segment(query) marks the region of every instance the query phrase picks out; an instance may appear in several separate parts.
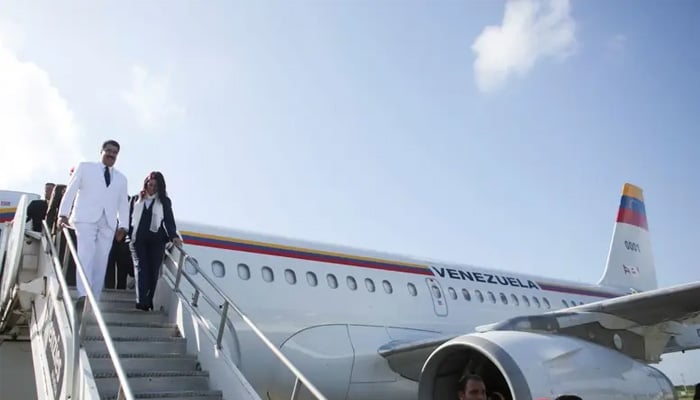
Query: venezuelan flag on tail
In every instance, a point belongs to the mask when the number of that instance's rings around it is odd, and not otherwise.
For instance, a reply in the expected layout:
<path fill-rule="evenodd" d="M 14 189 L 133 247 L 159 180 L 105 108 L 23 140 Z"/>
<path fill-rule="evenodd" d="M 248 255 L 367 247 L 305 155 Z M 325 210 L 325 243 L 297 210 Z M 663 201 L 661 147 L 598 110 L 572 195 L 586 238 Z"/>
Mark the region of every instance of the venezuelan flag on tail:
<path fill-rule="evenodd" d="M 629 184 L 624 184 L 623 191 L 617 217 L 617 222 L 633 225 L 648 231 L 648 227 L 642 191 L 639 187 Z"/>
<path fill-rule="evenodd" d="M 623 187 L 607 261 L 605 272 L 600 280 L 599 285 L 616 287 L 628 290 L 644 291 L 654 289 L 658 287 L 645 206 L 642 188 L 626 182 Z"/>

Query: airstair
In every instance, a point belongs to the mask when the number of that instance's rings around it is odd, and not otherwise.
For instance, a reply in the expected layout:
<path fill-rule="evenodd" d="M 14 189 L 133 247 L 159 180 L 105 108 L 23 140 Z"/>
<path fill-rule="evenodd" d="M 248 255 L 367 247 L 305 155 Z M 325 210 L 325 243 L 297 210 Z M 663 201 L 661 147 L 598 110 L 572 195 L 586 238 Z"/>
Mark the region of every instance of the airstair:
<path fill-rule="evenodd" d="M 75 263 L 76 279 L 89 286 L 68 227 L 52 235 L 45 221 L 41 233 L 25 230 L 26 210 L 30 197 L 25 195 L 19 202 L 14 220 L 2 227 L 0 235 L 0 344 L 24 341 L 30 344 L 34 381 L 24 384 L 34 385 L 35 399 L 106 400 L 116 399 L 259 400 L 263 394 L 256 391 L 239 369 L 241 354 L 234 324 L 244 323 L 287 369 L 294 382 L 290 396 L 292 400 L 303 398 L 326 400 L 323 396 L 215 283 L 190 258 L 183 249 L 174 247 L 167 251 L 155 303 L 161 305 L 158 311 L 145 312 L 134 308 L 135 292 L 127 290 L 104 290 L 98 304 L 89 290 L 82 310 L 75 307 L 77 291 L 66 283 L 65 273 L 70 262 Z M 3 365 L 22 365 L 11 360 L 0 360 L 0 394 L 12 398 L 13 388 L 22 385 L 9 371 L 2 371 Z M 198 280 L 193 279 L 186 269 L 197 274 Z"/>

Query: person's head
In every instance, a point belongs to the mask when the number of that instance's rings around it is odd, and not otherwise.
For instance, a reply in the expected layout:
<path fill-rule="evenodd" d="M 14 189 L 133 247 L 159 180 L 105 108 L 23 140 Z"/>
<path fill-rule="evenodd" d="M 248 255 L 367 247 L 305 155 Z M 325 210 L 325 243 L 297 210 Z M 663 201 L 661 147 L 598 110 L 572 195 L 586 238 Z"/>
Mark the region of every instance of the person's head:
<path fill-rule="evenodd" d="M 695 391 L 693 399 L 696 400 L 700 400 L 700 383 L 697 383 L 695 387 Z"/>
<path fill-rule="evenodd" d="M 144 194 L 153 195 L 157 193 L 159 198 L 163 199 L 167 196 L 166 185 L 164 178 L 161 172 L 153 171 L 147 175 L 144 181 L 143 190 Z"/>
<path fill-rule="evenodd" d="M 55 184 L 50 182 L 49 182 L 45 184 L 45 194 L 44 196 L 45 200 L 49 200 L 50 199 L 55 187 Z"/>
<path fill-rule="evenodd" d="M 48 205 L 49 209 L 55 208 L 57 209 L 58 208 L 61 201 L 66 188 L 66 184 L 57 184 L 52 192 L 51 196 L 48 200 Z"/>
<path fill-rule="evenodd" d="M 104 165 L 108 167 L 112 167 L 115 163 L 120 150 L 120 146 L 118 142 L 114 140 L 106 140 L 102 145 L 101 156 L 101 160 Z"/>
<path fill-rule="evenodd" d="M 465 374 L 459 381 L 458 400 L 486 400 L 486 388 L 483 379 L 477 375 Z"/>

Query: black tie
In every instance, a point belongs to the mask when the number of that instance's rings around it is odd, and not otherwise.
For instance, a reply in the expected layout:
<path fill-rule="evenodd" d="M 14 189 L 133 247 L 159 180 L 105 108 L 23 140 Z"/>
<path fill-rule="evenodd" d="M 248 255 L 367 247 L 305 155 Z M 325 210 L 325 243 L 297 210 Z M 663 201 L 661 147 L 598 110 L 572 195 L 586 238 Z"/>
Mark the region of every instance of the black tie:
<path fill-rule="evenodd" d="M 104 175 L 105 181 L 107 188 L 110 184 L 110 180 L 111 180 L 109 169 L 108 167 L 105 167 L 104 171 Z"/>

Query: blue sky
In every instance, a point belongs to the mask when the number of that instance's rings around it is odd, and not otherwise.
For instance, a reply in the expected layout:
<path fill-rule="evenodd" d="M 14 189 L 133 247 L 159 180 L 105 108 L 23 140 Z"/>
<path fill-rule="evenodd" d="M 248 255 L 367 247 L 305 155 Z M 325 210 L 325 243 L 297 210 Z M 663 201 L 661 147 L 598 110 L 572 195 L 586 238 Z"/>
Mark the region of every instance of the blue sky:
<path fill-rule="evenodd" d="M 123 144 L 117 167 L 129 176 L 131 193 L 137 191 L 145 174 L 155 168 L 165 174 L 178 218 L 288 236 L 596 283 L 605 263 L 622 184 L 631 181 L 644 189 L 660 284 L 669 285 L 700 279 L 696 256 L 700 158 L 700 97 L 699 4 L 692 0 L 668 2 L 638 1 L 551 3 L 486 1 L 257 1 L 253 2 L 121 1 L 59 3 L 0 0 L 0 153 L 0 187 L 40 193 L 43 181 L 66 181 L 69 168 L 81 159 L 97 159 L 101 141 L 113 137 Z M 661 366 L 675 380 L 700 381 L 699 354 L 669 357 Z"/>

